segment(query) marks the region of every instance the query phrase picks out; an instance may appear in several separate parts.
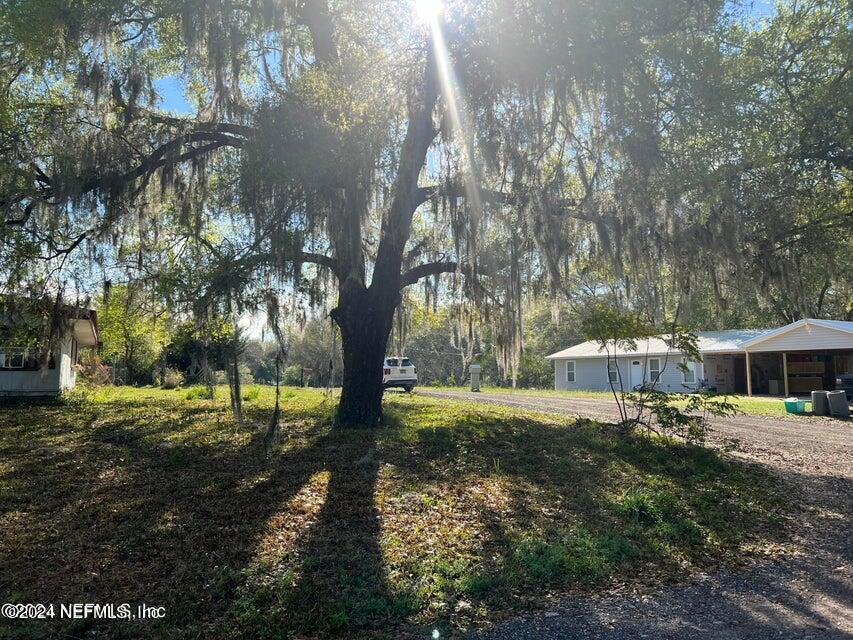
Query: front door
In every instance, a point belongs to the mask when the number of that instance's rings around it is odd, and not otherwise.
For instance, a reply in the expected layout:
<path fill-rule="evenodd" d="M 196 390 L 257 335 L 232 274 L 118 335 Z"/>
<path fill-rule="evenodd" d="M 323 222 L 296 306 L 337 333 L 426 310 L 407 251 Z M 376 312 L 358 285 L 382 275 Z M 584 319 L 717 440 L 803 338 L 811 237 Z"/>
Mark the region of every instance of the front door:
<path fill-rule="evenodd" d="M 641 360 L 631 360 L 631 388 L 635 388 L 642 385 L 644 381 L 644 367 Z"/>

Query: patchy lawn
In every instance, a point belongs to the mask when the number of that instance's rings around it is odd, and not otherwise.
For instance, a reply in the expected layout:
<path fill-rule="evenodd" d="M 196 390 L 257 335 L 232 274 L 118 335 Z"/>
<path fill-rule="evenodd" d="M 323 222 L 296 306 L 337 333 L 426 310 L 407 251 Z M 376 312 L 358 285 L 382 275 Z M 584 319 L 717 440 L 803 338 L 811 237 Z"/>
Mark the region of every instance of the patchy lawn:
<path fill-rule="evenodd" d="M 732 403 L 740 412 L 750 415 L 773 416 L 790 416 L 785 410 L 782 398 L 761 396 L 735 395 L 720 395 L 720 398 Z M 609 391 L 537 389 L 513 389 L 505 387 L 489 387 L 480 387 L 485 392 L 516 394 L 527 396 L 577 398 L 604 399 L 613 400 L 613 394 Z M 462 391 L 468 391 L 470 387 L 429 386 L 424 389 Z"/>
<path fill-rule="evenodd" d="M 628 583 L 645 585 L 680 579 L 689 571 L 737 564 L 784 548 L 788 507 L 775 478 L 709 450 L 617 435 L 598 425 L 486 406 L 389 393 L 386 403 L 390 426 L 373 431 L 330 431 L 331 406 L 318 391 L 284 390 L 282 440 L 268 458 L 263 455 L 263 425 L 272 411 L 272 390 L 247 391 L 247 425 L 236 429 L 227 408 L 227 392 L 220 390 L 218 402 L 187 398 L 193 392 L 119 388 L 99 391 L 85 400 L 53 406 L 0 407 L 0 602 L 145 604 L 166 607 L 166 618 L 158 621 L 52 621 L 17 623 L 4 629 L 14 638 L 78 637 L 121 638 L 180 638 L 429 637 L 435 628 L 446 638 L 476 624 L 547 604 L 552 596 Z"/>

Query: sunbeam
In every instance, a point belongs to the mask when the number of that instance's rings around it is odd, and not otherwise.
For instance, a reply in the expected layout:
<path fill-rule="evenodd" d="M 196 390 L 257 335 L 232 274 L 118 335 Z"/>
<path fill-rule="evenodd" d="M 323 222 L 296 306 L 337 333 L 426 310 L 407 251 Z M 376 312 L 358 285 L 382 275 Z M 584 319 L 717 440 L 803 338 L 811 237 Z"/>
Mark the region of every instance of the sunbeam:
<path fill-rule="evenodd" d="M 482 210 L 482 199 L 475 171 L 475 158 L 473 146 L 473 129 L 467 114 L 449 52 L 442 30 L 442 17 L 444 9 L 441 0 L 417 0 L 415 5 L 418 15 L 423 17 L 429 24 L 442 92 L 453 129 L 452 133 L 454 137 L 458 137 L 460 151 L 462 156 L 464 185 L 471 209 L 473 220 L 478 220 Z"/>

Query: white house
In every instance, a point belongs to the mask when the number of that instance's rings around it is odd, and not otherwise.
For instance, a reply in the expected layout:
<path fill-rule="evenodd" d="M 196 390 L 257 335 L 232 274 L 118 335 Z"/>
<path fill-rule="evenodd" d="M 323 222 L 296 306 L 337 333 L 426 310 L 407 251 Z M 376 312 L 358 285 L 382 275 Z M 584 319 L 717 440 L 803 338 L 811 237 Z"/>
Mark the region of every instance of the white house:
<path fill-rule="evenodd" d="M 96 347 L 99 343 L 96 311 L 67 306 L 62 309 L 64 333 L 56 342 L 57 348 L 50 353 L 46 364 L 39 351 L 12 344 L 4 345 L 0 343 L 0 397 L 47 396 L 57 395 L 74 387 L 76 382 L 76 366 L 81 348 Z"/>
<path fill-rule="evenodd" d="M 806 394 L 813 390 L 834 389 L 836 377 L 843 373 L 853 373 L 853 322 L 826 320 L 804 319 L 776 329 L 754 330 L 733 330 L 696 332 L 702 362 L 686 362 L 681 353 L 670 350 L 661 337 L 638 341 L 636 351 L 611 350 L 609 366 L 607 354 L 596 342 L 588 341 L 547 356 L 554 364 L 556 390 L 609 390 L 611 379 L 617 389 L 621 385 L 626 391 L 657 379 L 657 388 L 664 391 L 687 392 L 704 384 L 722 393 L 768 394 L 773 395 Z M 683 361 L 689 370 L 684 372 L 677 365 Z"/>

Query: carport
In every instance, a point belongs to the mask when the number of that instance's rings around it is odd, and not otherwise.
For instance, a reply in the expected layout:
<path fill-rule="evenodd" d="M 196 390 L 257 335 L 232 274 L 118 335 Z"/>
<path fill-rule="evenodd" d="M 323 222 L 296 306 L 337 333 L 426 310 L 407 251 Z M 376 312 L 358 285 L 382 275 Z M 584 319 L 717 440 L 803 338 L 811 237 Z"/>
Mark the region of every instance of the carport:
<path fill-rule="evenodd" d="M 760 393 L 776 395 L 781 392 L 787 396 L 793 394 L 807 394 L 815 390 L 831 390 L 835 388 L 836 377 L 843 373 L 853 372 L 853 322 L 809 319 L 798 321 L 762 335 L 742 344 L 747 394 Z"/>

